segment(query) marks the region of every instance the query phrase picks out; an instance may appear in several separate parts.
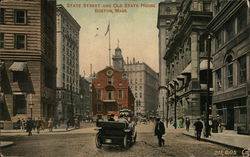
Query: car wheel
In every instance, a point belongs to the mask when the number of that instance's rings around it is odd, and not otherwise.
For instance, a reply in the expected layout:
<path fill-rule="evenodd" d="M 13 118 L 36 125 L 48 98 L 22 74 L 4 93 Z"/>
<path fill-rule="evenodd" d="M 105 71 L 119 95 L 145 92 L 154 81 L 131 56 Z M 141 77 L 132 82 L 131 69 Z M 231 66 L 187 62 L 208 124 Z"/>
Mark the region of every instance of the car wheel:
<path fill-rule="evenodd" d="M 101 139 L 101 133 L 99 131 L 96 135 L 96 136 L 95 140 L 96 146 L 99 150 L 102 146 Z"/>
<path fill-rule="evenodd" d="M 125 135 L 123 141 L 123 147 L 127 149 L 131 146 L 130 145 L 131 142 L 128 136 L 129 135 Z"/>

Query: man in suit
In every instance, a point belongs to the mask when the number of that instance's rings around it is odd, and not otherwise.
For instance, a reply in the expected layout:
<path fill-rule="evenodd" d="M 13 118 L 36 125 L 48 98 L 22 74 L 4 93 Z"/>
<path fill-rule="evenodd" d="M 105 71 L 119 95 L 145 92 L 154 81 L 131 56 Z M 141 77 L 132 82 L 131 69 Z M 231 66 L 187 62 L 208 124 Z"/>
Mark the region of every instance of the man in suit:
<path fill-rule="evenodd" d="M 155 132 L 154 131 L 155 135 L 155 137 L 156 135 L 158 139 L 158 143 L 160 147 L 165 144 L 165 140 L 163 139 L 162 138 L 162 137 L 165 133 L 165 127 L 163 122 L 159 120 L 161 119 L 159 118 L 156 119 Z"/>
<path fill-rule="evenodd" d="M 201 136 L 201 133 L 203 128 L 203 124 L 200 119 L 199 117 L 196 122 L 194 124 L 197 138 L 197 140 L 200 140 Z"/>

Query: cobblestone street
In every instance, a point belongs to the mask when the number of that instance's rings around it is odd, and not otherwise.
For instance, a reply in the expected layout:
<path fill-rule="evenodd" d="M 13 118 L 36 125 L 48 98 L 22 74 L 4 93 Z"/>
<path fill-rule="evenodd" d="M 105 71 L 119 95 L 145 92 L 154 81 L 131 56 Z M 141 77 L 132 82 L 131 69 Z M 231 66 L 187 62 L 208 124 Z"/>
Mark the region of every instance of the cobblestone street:
<path fill-rule="evenodd" d="M 238 152 L 229 148 L 214 144 L 202 141 L 197 141 L 190 137 L 186 136 L 182 134 L 183 130 L 179 129 L 176 130 L 172 129 L 167 129 L 167 134 L 168 135 L 164 136 L 166 143 L 164 147 L 158 147 L 157 142 L 157 138 L 153 134 L 153 124 L 138 124 L 137 127 L 138 135 L 137 142 L 131 148 L 127 150 L 118 146 L 105 146 L 101 149 L 97 149 L 95 146 L 95 131 L 91 128 L 80 129 L 71 131 L 70 132 L 35 135 L 31 137 L 24 135 L 1 136 L 0 139 L 5 140 L 13 141 L 16 145 L 10 147 L 4 148 L 3 147 L 1 151 L 3 155 L 7 156 L 48 157 L 71 157 L 69 156 L 80 157 L 108 156 L 125 157 L 131 156 L 142 157 L 150 157 L 154 156 L 161 157 L 171 156 L 182 157 L 200 157 L 227 156 L 237 156 L 232 152 Z M 240 156 L 240 153 L 237 154 Z"/>

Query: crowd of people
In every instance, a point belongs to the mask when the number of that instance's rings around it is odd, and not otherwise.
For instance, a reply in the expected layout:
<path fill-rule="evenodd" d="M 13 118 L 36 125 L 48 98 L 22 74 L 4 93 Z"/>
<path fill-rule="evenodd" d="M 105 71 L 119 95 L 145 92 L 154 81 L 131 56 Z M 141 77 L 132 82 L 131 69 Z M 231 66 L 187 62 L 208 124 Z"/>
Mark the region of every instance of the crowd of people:
<path fill-rule="evenodd" d="M 32 131 L 36 131 L 38 135 L 39 134 L 41 129 L 42 130 L 48 129 L 50 133 L 51 131 L 52 133 L 53 129 L 59 128 L 64 122 L 64 120 L 58 120 L 51 118 L 50 118 L 46 120 L 41 119 L 43 118 L 39 118 L 33 119 L 29 117 L 30 118 L 26 119 L 22 118 L 23 119 L 18 118 L 17 123 L 16 121 L 15 129 L 26 130 L 27 133 L 28 131 L 28 136 L 32 136 Z M 78 117 L 71 117 L 73 118 L 69 118 L 66 122 L 66 130 L 68 130 L 70 126 L 71 127 L 80 128 L 80 121 Z"/>

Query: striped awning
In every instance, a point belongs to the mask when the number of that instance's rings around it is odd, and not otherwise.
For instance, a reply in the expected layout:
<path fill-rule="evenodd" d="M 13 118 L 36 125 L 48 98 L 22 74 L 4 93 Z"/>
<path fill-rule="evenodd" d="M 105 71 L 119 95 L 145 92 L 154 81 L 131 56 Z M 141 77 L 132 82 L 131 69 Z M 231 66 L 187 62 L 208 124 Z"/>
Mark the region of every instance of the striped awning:
<path fill-rule="evenodd" d="M 15 62 L 10 66 L 9 70 L 13 72 L 24 72 L 27 66 L 27 63 L 25 62 Z"/>
<path fill-rule="evenodd" d="M 200 64 L 200 70 L 207 70 L 208 68 L 208 60 L 206 59 L 204 60 L 202 60 Z M 212 70 L 213 69 L 213 65 L 210 61 L 210 69 Z"/>
<path fill-rule="evenodd" d="M 190 74 L 191 72 L 191 63 L 189 63 L 187 67 L 180 73 L 185 75 L 186 74 Z"/>

